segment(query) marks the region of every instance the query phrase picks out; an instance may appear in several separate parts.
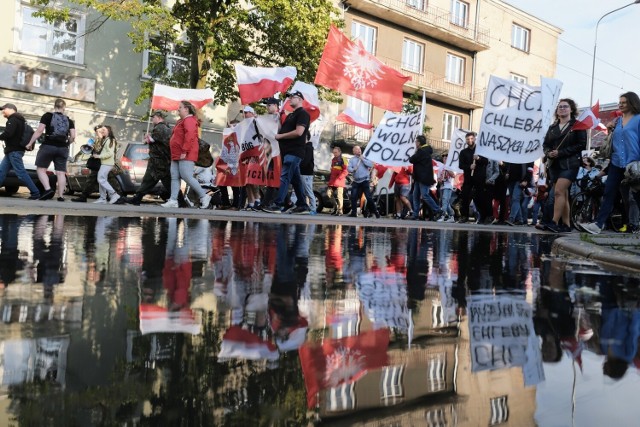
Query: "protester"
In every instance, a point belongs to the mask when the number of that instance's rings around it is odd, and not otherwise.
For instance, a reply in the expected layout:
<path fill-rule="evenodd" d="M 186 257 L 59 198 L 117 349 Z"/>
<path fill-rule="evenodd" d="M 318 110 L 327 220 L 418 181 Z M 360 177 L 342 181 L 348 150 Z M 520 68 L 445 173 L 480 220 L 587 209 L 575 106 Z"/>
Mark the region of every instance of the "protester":
<path fill-rule="evenodd" d="M 489 205 L 488 207 L 490 212 L 483 222 L 485 224 L 492 224 L 500 220 L 495 220 L 500 216 L 495 214 L 495 210 L 493 207 L 493 201 L 495 197 L 496 189 L 496 183 L 499 179 L 502 173 L 501 166 L 503 163 L 495 160 L 488 160 L 486 171 L 485 185 L 486 201 Z M 502 191 L 499 187 L 497 191 Z"/>
<path fill-rule="evenodd" d="M 88 198 L 97 190 L 99 189 L 97 178 L 98 176 L 98 170 L 90 169 L 90 173 L 85 182 L 81 194 L 77 197 L 70 200 L 73 202 L 87 202 Z M 89 145 L 93 150 L 94 143 L 100 139 L 99 129 L 103 126 L 102 125 L 98 125 L 94 127 L 94 136 L 87 145 Z"/>
<path fill-rule="evenodd" d="M 154 125 L 151 133 L 145 134 L 144 141 L 149 147 L 149 157 L 147 167 L 140 186 L 132 198 L 127 199 L 126 202 L 132 205 L 139 206 L 144 196 L 151 193 L 160 180 L 168 193 L 171 191 L 171 153 L 169 145 L 172 131 L 168 124 L 165 122 L 166 114 L 161 111 L 157 111 L 152 114 L 151 120 Z M 178 199 L 179 205 L 185 206 L 183 195 L 179 192 Z"/>
<path fill-rule="evenodd" d="M 245 200 L 240 204 L 244 204 L 243 210 L 250 210 L 259 211 L 261 208 L 260 186 L 254 183 L 248 183 L 243 187 L 241 198 Z M 253 120 L 257 117 L 255 111 L 252 107 L 247 105 L 243 109 L 244 120 Z M 249 170 L 260 167 L 256 159 L 248 160 L 255 162 L 247 165 Z"/>
<path fill-rule="evenodd" d="M 465 139 L 467 146 L 460 152 L 459 161 L 459 167 L 464 171 L 464 181 L 462 186 L 461 217 L 459 223 L 466 223 L 469 219 L 469 208 L 473 198 L 478 212 L 477 222 L 481 223 L 491 216 L 491 201 L 487 198 L 485 193 L 486 169 L 488 161 L 486 158 L 475 154 L 476 146 L 476 132 L 470 132 L 465 135 Z"/>
<path fill-rule="evenodd" d="M 313 189 L 313 179 L 315 166 L 314 159 L 314 151 L 313 144 L 309 137 L 310 133 L 307 133 L 308 137 L 308 140 L 305 146 L 305 155 L 300 165 L 300 171 L 305 195 L 307 198 L 310 209 L 310 214 L 316 215 L 316 198 Z"/>
<path fill-rule="evenodd" d="M 499 174 L 494 180 L 492 192 L 492 209 L 494 220 L 492 224 L 497 225 L 502 225 L 506 224 L 506 220 L 508 219 L 509 211 L 508 203 L 506 174 L 507 166 L 505 162 L 500 161 L 498 164 Z"/>
<path fill-rule="evenodd" d="M 611 213 L 623 179 L 626 166 L 635 161 L 640 161 L 640 99 L 635 92 L 626 92 L 619 97 L 619 106 L 622 116 L 616 121 L 612 139 L 612 152 L 608 169 L 608 173 L 603 200 L 595 222 L 586 224 L 578 224 L 582 229 L 592 234 L 600 234 L 605 222 Z M 631 193 L 635 199 L 636 204 L 640 206 L 640 192 L 635 191 Z"/>
<path fill-rule="evenodd" d="M 571 231 L 569 190 L 573 181 L 575 181 L 580 165 L 581 152 L 586 148 L 586 131 L 572 129 L 576 121 L 577 107 L 574 101 L 568 98 L 564 98 L 559 101 L 555 115 L 556 119 L 549 129 L 545 137 L 543 145 L 544 153 L 548 160 L 547 173 L 550 182 L 554 187 L 554 204 L 553 217 L 550 223 L 545 224 L 548 230 L 557 233 Z"/>
<path fill-rule="evenodd" d="M 431 220 L 436 221 L 444 215 L 443 211 L 437 204 L 430 194 L 430 189 L 435 183 L 432 157 L 433 149 L 428 143 L 424 135 L 417 135 L 415 142 L 416 148 L 414 154 L 409 158 L 409 162 L 413 164 L 413 176 L 414 180 L 413 201 L 413 219 L 418 220 L 422 202 L 426 204 L 432 215 Z"/>
<path fill-rule="evenodd" d="M 17 107 L 13 104 L 7 103 L 1 107 L 2 113 L 7 120 L 4 131 L 0 135 L 0 140 L 5 141 L 4 153 L 4 157 L 0 165 L 0 187 L 3 186 L 4 182 L 9 171 L 13 169 L 17 177 L 26 185 L 30 192 L 29 200 L 34 200 L 39 199 L 41 195 L 39 190 L 26 171 L 23 161 L 23 157 L 26 149 L 21 145 L 22 139 L 26 124 L 25 118 L 17 112 Z"/>
<path fill-rule="evenodd" d="M 357 212 L 358 202 L 363 192 L 367 202 L 367 207 L 377 218 L 381 217 L 371 193 L 370 180 L 370 170 L 374 165 L 374 163 L 362 156 L 362 150 L 358 145 L 353 148 L 353 156 L 349 161 L 347 168 L 349 172 L 353 174 L 353 181 L 351 187 L 351 203 L 352 209 L 349 216 L 353 217 L 357 217 Z"/>
<path fill-rule="evenodd" d="M 47 174 L 47 169 L 53 161 L 57 179 L 58 201 L 64 201 L 64 193 L 66 185 L 66 172 L 67 162 L 69 155 L 69 145 L 74 142 L 76 135 L 74 123 L 65 113 L 66 103 L 63 99 L 57 98 L 54 103 L 54 111 L 46 113 L 41 117 L 39 125 L 26 147 L 27 150 L 32 150 L 37 139 L 45 132 L 45 140 L 41 145 L 36 157 L 37 175 L 45 191 L 41 196 L 41 200 L 48 200 L 54 197 L 55 191 L 50 188 L 49 178 Z"/>
<path fill-rule="evenodd" d="M 334 146 L 332 150 L 333 156 L 331 160 L 331 170 L 328 183 L 327 192 L 327 197 L 335 201 L 335 207 L 331 215 L 340 216 L 343 214 L 343 194 L 346 183 L 346 178 L 348 174 L 347 163 L 343 156 L 340 147 Z"/>
<path fill-rule="evenodd" d="M 109 174 L 114 167 L 117 154 L 118 145 L 112 130 L 111 126 L 102 126 L 98 131 L 100 138 L 93 147 L 92 157 L 100 159 L 101 163 L 97 176 L 97 180 L 99 185 L 99 189 L 100 197 L 93 203 L 102 204 L 109 202 L 111 204 L 121 204 L 125 201 L 120 199 L 120 196 L 111 185 L 108 180 Z"/>
<path fill-rule="evenodd" d="M 263 210 L 270 213 L 281 213 L 290 183 L 292 184 L 297 198 L 297 205 L 293 208 L 292 213 L 299 214 L 309 214 L 310 210 L 305 200 L 300 171 L 300 164 L 304 156 L 304 149 L 307 139 L 306 134 L 309 130 L 310 120 L 309 114 L 303 107 L 304 96 L 299 90 L 288 94 L 290 105 L 294 110 L 285 119 L 279 132 L 274 138 L 279 141 L 282 165 L 279 190 L 276 199 Z"/>
<path fill-rule="evenodd" d="M 532 187 L 533 171 L 533 162 L 525 164 L 506 163 L 506 172 L 505 176 L 511 200 L 510 211 L 507 224 L 512 226 L 517 225 L 527 225 L 528 221 L 528 204 L 532 195 L 526 191 Z"/>
<path fill-rule="evenodd" d="M 180 184 L 182 178 L 197 195 L 200 201 L 200 208 L 205 209 L 210 205 L 211 198 L 194 177 L 194 164 L 198 157 L 199 145 L 198 131 L 199 129 L 199 121 L 196 117 L 196 109 L 189 101 L 181 101 L 178 108 L 178 112 L 180 119 L 176 124 L 170 140 L 171 160 L 170 170 L 171 176 L 171 195 L 169 200 L 160 206 L 174 208 L 179 206 L 178 198 L 180 190 Z"/>
<path fill-rule="evenodd" d="M 413 213 L 412 206 L 409 197 L 411 189 L 411 178 L 413 171 L 413 166 L 409 166 L 407 167 L 403 166 L 394 171 L 389 183 L 389 186 L 394 188 L 395 202 L 395 212 L 394 219 L 398 219 L 413 218 Z"/>
<path fill-rule="evenodd" d="M 265 176 L 265 189 L 263 197 L 260 204 L 260 207 L 267 206 L 272 203 L 276 196 L 279 188 L 273 186 L 271 176 L 273 173 L 272 149 L 271 142 L 267 139 L 263 139 L 263 149 L 265 153 L 265 158 L 267 161 L 263 168 Z M 280 101 L 277 98 L 271 97 L 263 100 L 266 106 L 268 116 L 272 118 L 278 125 L 278 131 L 280 130 L 281 122 L 281 112 L 279 106 Z M 282 119 L 287 118 L 283 114 Z"/>
<path fill-rule="evenodd" d="M 452 171 L 443 166 L 442 169 L 438 171 L 438 182 L 440 186 L 440 206 L 445 215 L 438 221 L 445 222 L 454 222 L 454 211 L 451 205 L 451 201 L 453 192 L 453 184 L 455 177 L 455 172 Z M 442 162 L 445 166 L 447 163 L 448 153 L 444 153 L 442 157 Z"/>

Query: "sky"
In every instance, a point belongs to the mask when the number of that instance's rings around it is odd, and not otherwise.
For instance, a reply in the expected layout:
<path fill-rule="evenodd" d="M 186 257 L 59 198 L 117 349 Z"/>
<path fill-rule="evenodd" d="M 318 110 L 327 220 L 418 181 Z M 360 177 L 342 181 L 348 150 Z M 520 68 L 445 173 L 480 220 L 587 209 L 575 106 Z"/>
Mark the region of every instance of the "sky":
<path fill-rule="evenodd" d="M 631 0 L 502 0 L 516 7 L 563 30 L 558 41 L 558 53 L 555 77 L 563 82 L 562 96 L 574 99 L 580 107 L 585 107 L 589 104 L 594 45 L 596 33 L 596 23 L 604 14 L 634 2 Z M 617 103 L 619 95 L 627 91 L 632 91 L 640 94 L 640 4 L 634 4 L 624 9 L 610 14 L 601 21 L 598 27 L 597 47 L 593 102 L 599 100 L 600 104 Z"/>

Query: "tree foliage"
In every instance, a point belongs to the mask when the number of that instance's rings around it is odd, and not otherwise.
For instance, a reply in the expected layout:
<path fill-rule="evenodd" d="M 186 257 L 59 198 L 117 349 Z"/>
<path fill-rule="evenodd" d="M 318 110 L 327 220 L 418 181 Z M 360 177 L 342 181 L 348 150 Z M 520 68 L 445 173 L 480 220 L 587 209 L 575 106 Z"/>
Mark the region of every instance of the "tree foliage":
<path fill-rule="evenodd" d="M 252 66 L 296 66 L 299 80 L 309 82 L 313 81 L 331 23 L 341 25 L 338 11 L 331 0 L 252 0 L 248 3 L 237 0 L 177 0 L 173 2 L 158 0 L 67 0 L 66 7 L 58 7 L 57 0 L 31 0 L 43 8 L 39 15 L 50 21 L 66 20 L 72 10 L 83 9 L 93 13 L 87 32 L 95 31 L 108 20 L 126 21 L 132 26 L 128 34 L 137 52 L 153 48 L 157 55 L 152 55 L 147 73 L 154 76 L 156 80 L 168 84 L 195 88 L 210 87 L 216 93 L 216 103 L 223 104 L 237 97 L 234 62 Z M 140 97 L 147 98 L 151 89 L 150 83 Z M 176 56 L 183 57 L 185 61 L 175 61 Z"/>

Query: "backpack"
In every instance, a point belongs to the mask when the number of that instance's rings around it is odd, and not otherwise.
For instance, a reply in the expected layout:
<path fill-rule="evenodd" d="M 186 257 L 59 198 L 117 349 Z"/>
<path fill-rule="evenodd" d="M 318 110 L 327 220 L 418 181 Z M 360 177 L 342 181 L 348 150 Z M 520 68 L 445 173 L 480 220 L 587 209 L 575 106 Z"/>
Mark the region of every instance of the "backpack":
<path fill-rule="evenodd" d="M 25 147 L 27 146 L 31 139 L 34 133 L 34 129 L 27 123 L 25 122 L 24 124 L 24 128 L 22 136 L 20 142 L 20 146 L 24 148 Z"/>
<path fill-rule="evenodd" d="M 67 142 L 70 127 L 69 122 L 69 118 L 65 115 L 61 113 L 54 112 L 52 116 L 51 122 L 51 126 L 53 130 L 49 136 L 53 141 L 60 142 Z"/>

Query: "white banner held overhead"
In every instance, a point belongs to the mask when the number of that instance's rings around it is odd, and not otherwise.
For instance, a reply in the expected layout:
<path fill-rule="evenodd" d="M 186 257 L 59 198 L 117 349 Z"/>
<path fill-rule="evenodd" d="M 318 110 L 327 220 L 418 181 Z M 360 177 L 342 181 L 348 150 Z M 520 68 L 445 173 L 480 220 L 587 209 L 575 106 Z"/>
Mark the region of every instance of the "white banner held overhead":
<path fill-rule="evenodd" d="M 556 107 L 559 101 L 561 90 L 563 86 L 562 82 L 556 79 L 541 77 L 542 108 L 542 128 L 546 133 L 546 131 L 554 120 L 555 116 Z"/>
<path fill-rule="evenodd" d="M 542 117 L 542 95 L 540 87 L 535 87 L 509 80 L 491 76 L 487 91 L 480 129 L 477 139 L 476 154 L 490 159 L 515 163 L 525 163 L 532 162 L 543 155 L 542 145 L 547 129 L 543 128 Z"/>
<path fill-rule="evenodd" d="M 422 133 L 420 126 L 420 117 L 422 112 L 410 115 L 397 114 L 387 111 L 380 123 L 376 128 L 374 133 L 365 150 L 364 156 L 375 163 L 387 166 L 405 166 L 409 165 L 409 157 L 415 152 L 415 138 Z"/>

